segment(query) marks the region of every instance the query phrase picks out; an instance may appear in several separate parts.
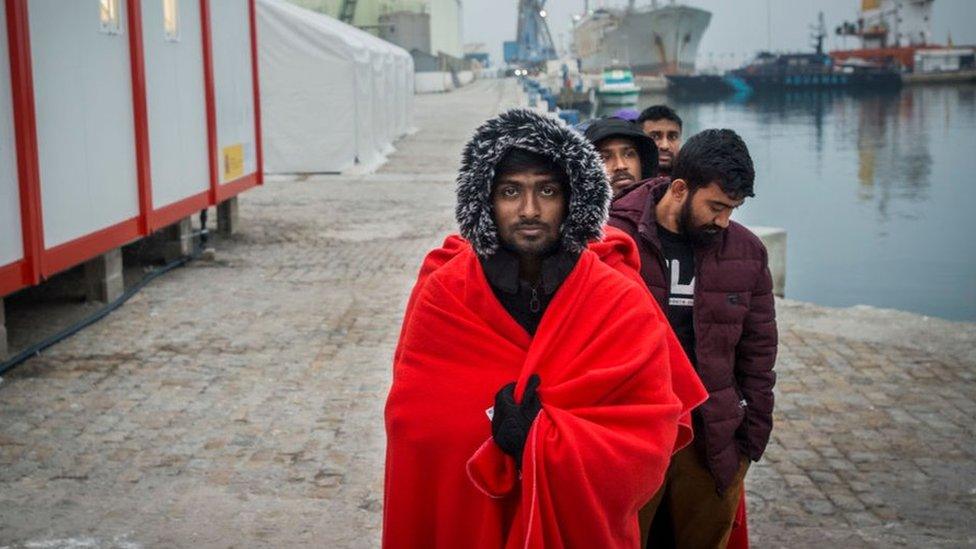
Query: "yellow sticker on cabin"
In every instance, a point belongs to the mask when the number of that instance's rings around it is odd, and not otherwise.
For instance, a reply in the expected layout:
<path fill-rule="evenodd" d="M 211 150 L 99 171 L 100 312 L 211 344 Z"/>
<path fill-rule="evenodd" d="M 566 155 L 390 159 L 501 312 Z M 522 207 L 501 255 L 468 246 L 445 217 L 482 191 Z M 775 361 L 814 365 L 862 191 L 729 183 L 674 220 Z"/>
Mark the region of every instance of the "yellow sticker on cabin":
<path fill-rule="evenodd" d="M 242 142 L 223 148 L 223 175 L 222 180 L 226 182 L 241 178 L 244 174 L 244 148 Z"/>

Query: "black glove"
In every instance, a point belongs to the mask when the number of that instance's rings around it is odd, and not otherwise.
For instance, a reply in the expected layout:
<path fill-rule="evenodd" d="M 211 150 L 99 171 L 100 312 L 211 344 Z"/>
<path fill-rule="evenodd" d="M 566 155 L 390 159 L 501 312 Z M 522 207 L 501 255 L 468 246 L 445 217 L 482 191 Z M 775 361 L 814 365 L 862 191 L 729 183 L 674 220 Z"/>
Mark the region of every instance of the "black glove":
<path fill-rule="evenodd" d="M 501 388 L 496 395 L 492 423 L 492 433 L 494 441 L 504 452 L 512 456 L 521 467 L 522 457 L 526 441 L 531 425 L 541 409 L 541 403 L 538 397 L 537 391 L 540 381 L 538 374 L 532 374 L 528 379 L 521 404 L 516 404 L 514 398 L 515 382 L 510 383 Z"/>

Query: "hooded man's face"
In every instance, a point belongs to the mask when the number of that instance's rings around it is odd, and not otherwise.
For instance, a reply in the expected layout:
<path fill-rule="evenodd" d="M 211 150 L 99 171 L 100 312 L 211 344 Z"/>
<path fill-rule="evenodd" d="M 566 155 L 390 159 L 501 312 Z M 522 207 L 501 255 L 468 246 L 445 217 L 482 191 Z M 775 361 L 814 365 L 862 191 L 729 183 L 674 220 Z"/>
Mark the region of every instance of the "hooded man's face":
<path fill-rule="evenodd" d="M 606 174 L 613 190 L 614 196 L 618 196 L 624 191 L 642 181 L 642 171 L 640 155 L 633 140 L 621 137 L 609 137 L 598 142 L 596 147 L 603 161 Z"/>
<path fill-rule="evenodd" d="M 547 254 L 558 245 L 560 238 L 560 229 L 567 212 L 567 195 L 556 174 L 541 170 L 533 171 L 529 170 L 498 175 L 492 194 L 494 217 L 500 240 L 507 247 L 521 256 L 537 257 Z"/>

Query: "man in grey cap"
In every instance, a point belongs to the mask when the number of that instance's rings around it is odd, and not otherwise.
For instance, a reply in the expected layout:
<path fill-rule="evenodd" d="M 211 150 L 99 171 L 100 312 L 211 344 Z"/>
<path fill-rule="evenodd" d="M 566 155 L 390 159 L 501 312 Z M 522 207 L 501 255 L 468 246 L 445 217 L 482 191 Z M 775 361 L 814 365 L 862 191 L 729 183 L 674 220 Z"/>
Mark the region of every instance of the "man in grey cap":
<path fill-rule="evenodd" d="M 603 161 L 605 172 L 613 190 L 614 200 L 631 189 L 637 187 L 644 180 L 655 176 L 657 172 L 658 153 L 654 141 L 631 122 L 616 118 L 605 118 L 593 122 L 586 130 L 584 135 L 594 145 Z"/>

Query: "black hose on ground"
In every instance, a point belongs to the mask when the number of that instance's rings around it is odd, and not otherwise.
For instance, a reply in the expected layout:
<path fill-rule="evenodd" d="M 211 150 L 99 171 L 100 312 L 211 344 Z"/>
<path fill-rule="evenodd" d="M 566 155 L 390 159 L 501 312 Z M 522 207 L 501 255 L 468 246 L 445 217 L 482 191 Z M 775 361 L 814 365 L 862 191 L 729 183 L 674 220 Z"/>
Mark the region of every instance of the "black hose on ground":
<path fill-rule="evenodd" d="M 199 257 L 209 236 L 209 232 L 206 228 L 207 213 L 203 209 L 200 213 L 201 230 L 193 232 L 192 237 L 200 236 L 201 245 L 195 246 L 191 254 L 177 259 L 151 271 L 119 297 L 91 315 L 68 327 L 23 350 L 0 364 L 0 376 L 32 357 L 40 355 L 41 352 L 66 339 L 104 318 L 120 307 L 143 288 L 158 277 L 184 265 Z"/>

